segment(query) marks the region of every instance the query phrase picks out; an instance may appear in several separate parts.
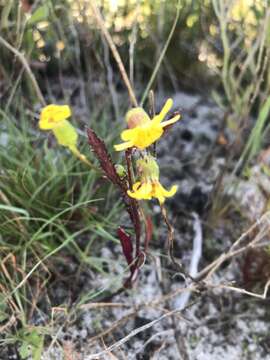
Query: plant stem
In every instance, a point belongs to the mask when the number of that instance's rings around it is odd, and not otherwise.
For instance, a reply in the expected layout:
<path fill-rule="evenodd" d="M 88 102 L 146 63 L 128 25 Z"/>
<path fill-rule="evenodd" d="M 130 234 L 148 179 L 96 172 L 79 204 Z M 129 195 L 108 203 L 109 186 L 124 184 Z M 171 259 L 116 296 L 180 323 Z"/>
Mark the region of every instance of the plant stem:
<path fill-rule="evenodd" d="M 93 12 L 95 18 L 112 52 L 114 58 L 118 66 L 120 73 L 127 88 L 130 100 L 133 105 L 133 106 L 137 107 L 138 103 L 135 94 L 128 76 L 126 71 L 119 53 L 115 45 L 111 36 L 106 27 L 100 11 L 96 4 L 95 0 L 91 0 L 90 5 L 91 8 Z"/>
<path fill-rule="evenodd" d="M 21 62 L 25 69 L 32 83 L 35 90 L 37 96 L 42 106 L 46 106 L 46 102 L 43 96 L 39 86 L 33 73 L 24 55 L 11 45 L 2 37 L 0 35 L 0 42 L 3 45 L 14 54 L 16 55 Z"/>
<path fill-rule="evenodd" d="M 140 218 L 138 208 L 139 206 L 136 200 L 129 198 L 130 200 L 132 215 L 132 220 L 134 227 L 135 234 L 136 240 L 136 245 L 135 256 L 139 261 L 140 249 L 141 227 Z M 132 186 L 134 181 L 133 179 L 132 160 L 131 156 L 131 152 L 132 151 L 128 150 L 125 153 L 126 161 L 127 165 L 128 177 L 129 188 L 132 190 Z"/>
<path fill-rule="evenodd" d="M 100 169 L 97 167 L 86 158 L 86 156 L 81 153 L 80 152 L 77 148 L 71 147 L 70 148 L 71 152 L 81 161 L 85 164 L 89 166 L 92 170 L 94 170 L 98 172 L 100 172 Z"/>
<path fill-rule="evenodd" d="M 174 229 L 170 222 L 169 221 L 167 214 L 166 208 L 165 208 L 164 204 L 160 204 L 160 205 L 162 216 L 164 220 L 168 230 L 168 234 L 167 238 L 169 250 L 169 256 L 173 264 L 178 270 L 184 277 L 184 278 L 188 278 L 194 281 L 194 280 L 185 270 L 182 264 L 176 260 L 173 253 L 174 233 Z"/>
<path fill-rule="evenodd" d="M 163 60 L 173 35 L 179 18 L 181 1 L 179 0 L 178 0 L 176 14 L 171 30 L 165 44 L 163 49 L 157 62 L 150 79 L 144 92 L 141 100 L 140 104 L 142 107 L 144 103 L 148 94 L 157 75 L 159 69 Z"/>

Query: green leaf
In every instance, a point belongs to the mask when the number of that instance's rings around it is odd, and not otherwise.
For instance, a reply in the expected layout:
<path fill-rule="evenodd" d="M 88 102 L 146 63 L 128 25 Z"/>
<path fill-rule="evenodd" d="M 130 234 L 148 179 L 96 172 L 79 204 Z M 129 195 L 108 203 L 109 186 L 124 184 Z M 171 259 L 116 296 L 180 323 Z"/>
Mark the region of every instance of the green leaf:
<path fill-rule="evenodd" d="M 44 340 L 44 336 L 41 336 L 40 334 L 39 338 L 39 342 L 35 348 L 33 350 L 33 360 L 40 360 L 41 358 L 41 357 L 43 350 Z"/>
<path fill-rule="evenodd" d="M 260 109 L 258 117 L 249 137 L 246 145 L 236 166 L 235 165 L 234 174 L 243 164 L 247 164 L 258 152 L 261 148 L 262 141 L 264 137 L 265 133 L 265 125 L 269 117 L 270 111 L 270 95 L 265 101 Z"/>
<path fill-rule="evenodd" d="M 0 204 L 0 210 L 4 210 L 9 211 L 15 213 L 19 213 L 25 215 L 23 216 L 29 217 L 29 213 L 24 209 L 19 208 L 17 207 L 6 205 L 4 205 Z"/>
<path fill-rule="evenodd" d="M 42 354 L 44 342 L 44 335 L 41 335 L 37 329 L 31 329 L 31 331 L 27 330 L 23 330 L 23 339 L 22 344 L 19 349 L 20 357 L 21 355 L 22 359 L 26 359 L 27 357 L 32 356 L 33 360 L 40 360 Z"/>
<path fill-rule="evenodd" d="M 49 15 L 49 8 L 47 4 L 44 4 L 36 9 L 30 18 L 28 22 L 28 25 L 33 25 L 41 21 L 47 20 L 47 19 Z"/>
<path fill-rule="evenodd" d="M 0 322 L 1 322 L 7 319 L 10 316 L 7 313 L 7 306 L 5 298 L 6 297 L 2 294 L 0 294 Z"/>
<path fill-rule="evenodd" d="M 25 359 L 31 355 L 31 352 L 29 344 L 27 342 L 23 342 L 19 349 L 19 353 L 22 359 Z"/>
<path fill-rule="evenodd" d="M 11 0 L 10 1 L 6 1 L 6 2 L 2 10 L 0 25 L 1 23 L 1 29 L 8 28 L 9 22 L 8 18 L 12 10 L 13 1 Z"/>
<path fill-rule="evenodd" d="M 257 153 L 261 146 L 262 138 L 263 140 L 264 130 L 265 124 L 268 118 L 270 110 L 270 97 L 268 97 L 260 110 L 259 115 L 254 128 L 253 128 L 248 144 L 250 143 L 251 152 L 251 156 L 253 156 Z"/>

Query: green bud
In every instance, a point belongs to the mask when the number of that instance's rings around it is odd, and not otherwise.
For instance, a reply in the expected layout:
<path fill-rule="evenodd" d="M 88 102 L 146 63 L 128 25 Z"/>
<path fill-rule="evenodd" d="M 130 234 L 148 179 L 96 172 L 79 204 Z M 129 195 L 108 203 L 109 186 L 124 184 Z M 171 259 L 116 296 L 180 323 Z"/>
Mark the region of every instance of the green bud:
<path fill-rule="evenodd" d="M 116 171 L 120 178 L 122 178 L 126 177 L 127 173 L 125 167 L 120 164 L 116 164 L 115 167 Z"/>
<path fill-rule="evenodd" d="M 128 111 L 126 115 L 126 120 L 129 128 L 131 129 L 144 124 L 149 121 L 150 121 L 150 119 L 148 115 L 144 110 L 144 109 L 140 107 L 136 107 Z"/>
<path fill-rule="evenodd" d="M 146 180 L 149 179 L 154 180 L 159 179 L 159 167 L 154 157 L 150 155 L 147 155 L 142 159 L 137 160 L 136 164 L 138 171 L 140 174 L 141 178 Z"/>

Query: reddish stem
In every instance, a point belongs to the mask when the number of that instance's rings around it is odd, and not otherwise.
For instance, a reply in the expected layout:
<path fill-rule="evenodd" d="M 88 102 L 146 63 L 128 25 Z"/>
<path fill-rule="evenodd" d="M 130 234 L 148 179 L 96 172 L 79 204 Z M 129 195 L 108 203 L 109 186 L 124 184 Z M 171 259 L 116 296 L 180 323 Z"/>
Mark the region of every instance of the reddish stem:
<path fill-rule="evenodd" d="M 139 259 L 140 251 L 140 244 L 141 230 L 141 226 L 138 208 L 138 204 L 136 200 L 131 198 L 130 197 L 131 211 L 131 219 L 133 223 L 135 232 L 136 242 L 135 256 L 138 260 Z M 132 176 L 132 164 L 131 149 L 127 149 L 125 153 L 126 163 L 127 163 L 128 181 L 130 190 L 132 190 L 133 181 Z"/>

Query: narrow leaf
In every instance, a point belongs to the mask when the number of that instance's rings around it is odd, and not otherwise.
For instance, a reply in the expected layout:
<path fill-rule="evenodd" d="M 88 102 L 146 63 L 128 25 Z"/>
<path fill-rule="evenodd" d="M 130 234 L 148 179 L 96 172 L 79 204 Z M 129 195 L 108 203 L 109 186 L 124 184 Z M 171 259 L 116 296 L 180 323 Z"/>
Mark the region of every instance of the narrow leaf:
<path fill-rule="evenodd" d="M 153 223 L 150 216 L 147 216 L 145 220 L 145 238 L 144 251 L 147 252 L 149 244 L 152 238 L 153 232 Z"/>
<path fill-rule="evenodd" d="M 119 227 L 118 230 L 118 236 L 122 246 L 123 253 L 127 261 L 128 265 L 130 265 L 133 261 L 133 248 L 131 238 L 131 236 L 125 232 L 125 230 L 121 227 Z"/>
<path fill-rule="evenodd" d="M 0 204 L 0 210 L 4 210 L 9 211 L 13 213 L 19 213 L 25 215 L 23 216 L 29 217 L 29 213 L 25 210 L 17 207 L 6 205 L 4 205 Z"/>
<path fill-rule="evenodd" d="M 28 25 L 32 25 L 37 23 L 41 21 L 47 20 L 47 19 L 49 15 L 49 8 L 47 4 L 44 5 L 39 7 L 34 11 L 34 12 L 30 18 L 28 22 Z"/>

